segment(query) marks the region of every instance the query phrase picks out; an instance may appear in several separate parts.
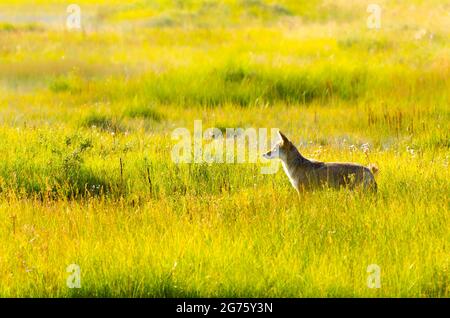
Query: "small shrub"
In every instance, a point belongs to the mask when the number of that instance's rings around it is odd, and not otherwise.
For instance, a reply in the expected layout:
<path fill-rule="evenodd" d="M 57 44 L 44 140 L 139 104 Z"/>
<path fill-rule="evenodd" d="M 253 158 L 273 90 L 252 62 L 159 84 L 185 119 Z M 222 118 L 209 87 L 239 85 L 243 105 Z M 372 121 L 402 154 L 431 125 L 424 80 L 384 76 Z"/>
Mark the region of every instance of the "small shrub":
<path fill-rule="evenodd" d="M 112 132 L 118 132 L 123 131 L 123 129 L 119 121 L 119 120 L 110 117 L 110 116 L 102 114 L 96 113 L 91 113 L 91 114 L 84 118 L 81 123 L 81 126 L 91 128 L 96 127 L 102 130 Z"/>
<path fill-rule="evenodd" d="M 154 121 L 159 122 L 163 119 L 163 116 L 158 112 L 150 106 L 144 105 L 134 105 L 129 108 L 125 111 L 124 115 L 131 118 L 140 118 L 149 119 Z"/>

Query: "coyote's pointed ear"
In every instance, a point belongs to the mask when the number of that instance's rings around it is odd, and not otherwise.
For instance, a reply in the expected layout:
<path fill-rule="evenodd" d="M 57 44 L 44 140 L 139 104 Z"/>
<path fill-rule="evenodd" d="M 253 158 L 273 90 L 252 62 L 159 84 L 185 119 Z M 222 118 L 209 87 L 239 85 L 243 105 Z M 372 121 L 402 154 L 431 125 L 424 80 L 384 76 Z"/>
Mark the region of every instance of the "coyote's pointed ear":
<path fill-rule="evenodd" d="M 283 143 L 288 143 L 289 141 L 287 137 L 280 131 L 278 131 L 278 133 L 282 139 Z"/>

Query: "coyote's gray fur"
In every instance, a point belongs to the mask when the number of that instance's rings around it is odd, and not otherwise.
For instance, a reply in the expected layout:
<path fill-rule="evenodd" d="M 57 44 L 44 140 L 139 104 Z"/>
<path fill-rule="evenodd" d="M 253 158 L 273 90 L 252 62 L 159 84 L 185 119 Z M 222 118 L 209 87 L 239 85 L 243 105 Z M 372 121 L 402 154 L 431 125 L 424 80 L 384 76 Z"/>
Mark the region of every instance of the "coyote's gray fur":
<path fill-rule="evenodd" d="M 273 149 L 263 155 L 267 159 L 273 159 L 277 158 L 281 159 L 283 167 L 291 183 L 297 191 L 312 189 L 324 186 L 337 188 L 344 186 L 351 188 L 359 186 L 364 189 L 377 190 L 377 186 L 374 175 L 378 169 L 374 164 L 367 167 L 353 163 L 321 162 L 308 159 L 302 156 L 295 146 L 290 142 L 286 136 L 279 132 L 281 141 L 275 145 Z"/>

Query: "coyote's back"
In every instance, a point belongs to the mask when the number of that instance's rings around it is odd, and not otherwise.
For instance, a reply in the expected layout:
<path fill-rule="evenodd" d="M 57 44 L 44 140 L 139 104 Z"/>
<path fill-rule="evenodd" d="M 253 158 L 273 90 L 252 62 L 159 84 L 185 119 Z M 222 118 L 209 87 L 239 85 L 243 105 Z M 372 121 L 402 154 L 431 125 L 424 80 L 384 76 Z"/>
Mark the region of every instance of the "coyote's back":
<path fill-rule="evenodd" d="M 305 163 L 301 166 L 295 169 L 299 181 L 298 183 L 299 187 L 310 188 L 326 185 L 332 187 L 338 188 L 343 186 L 353 188 L 361 186 L 365 189 L 377 190 L 377 185 L 373 173 L 370 168 L 354 163 L 347 163 L 331 162 L 327 163 L 323 162 L 316 162 L 310 161 L 312 164 Z"/>

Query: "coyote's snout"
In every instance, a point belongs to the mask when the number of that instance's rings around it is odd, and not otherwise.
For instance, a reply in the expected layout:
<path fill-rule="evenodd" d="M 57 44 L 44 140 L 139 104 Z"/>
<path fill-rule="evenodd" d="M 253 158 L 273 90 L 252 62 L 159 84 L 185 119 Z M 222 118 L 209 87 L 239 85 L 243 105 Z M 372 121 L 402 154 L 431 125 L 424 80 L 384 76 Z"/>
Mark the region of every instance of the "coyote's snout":
<path fill-rule="evenodd" d="M 332 187 L 338 188 L 342 186 L 353 188 L 360 186 L 364 189 L 377 190 L 377 185 L 373 174 L 378 170 L 374 164 L 367 167 L 353 163 L 339 163 L 331 162 L 327 163 L 308 159 L 302 156 L 295 146 L 290 142 L 286 136 L 279 132 L 281 140 L 274 148 L 263 155 L 266 159 L 274 159 L 279 158 L 282 162 L 283 167 L 291 183 L 297 191 L 312 189 L 326 185 Z"/>

